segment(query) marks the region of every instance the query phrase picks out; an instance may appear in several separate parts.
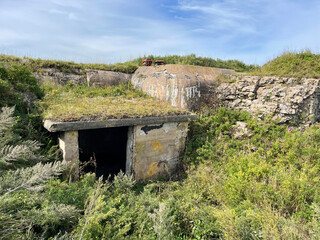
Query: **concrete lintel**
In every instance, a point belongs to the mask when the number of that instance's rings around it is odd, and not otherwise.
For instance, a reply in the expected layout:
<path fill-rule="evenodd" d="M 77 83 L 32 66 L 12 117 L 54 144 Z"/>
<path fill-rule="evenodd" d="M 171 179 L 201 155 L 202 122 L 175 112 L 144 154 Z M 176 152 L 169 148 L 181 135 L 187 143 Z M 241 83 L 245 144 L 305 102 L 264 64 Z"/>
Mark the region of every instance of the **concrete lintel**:
<path fill-rule="evenodd" d="M 112 119 L 101 121 L 89 121 L 67 122 L 57 122 L 49 120 L 44 120 L 44 126 L 48 131 L 53 132 L 73 131 L 89 129 L 97 129 L 102 128 L 119 127 L 126 126 L 143 125 L 160 124 L 170 122 L 186 122 L 190 120 L 194 120 L 197 118 L 196 114 L 191 114 L 187 115 L 177 115 L 173 116 L 153 117 L 136 118 L 116 119 Z"/>

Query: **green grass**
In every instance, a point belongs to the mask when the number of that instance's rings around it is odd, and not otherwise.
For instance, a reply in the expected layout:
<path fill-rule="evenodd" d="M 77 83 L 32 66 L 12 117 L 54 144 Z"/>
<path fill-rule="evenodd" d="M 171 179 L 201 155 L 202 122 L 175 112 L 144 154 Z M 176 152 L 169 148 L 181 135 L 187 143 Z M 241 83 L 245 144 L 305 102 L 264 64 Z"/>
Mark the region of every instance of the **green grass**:
<path fill-rule="evenodd" d="M 216 59 L 205 57 L 199 57 L 194 54 L 187 55 L 183 56 L 175 55 L 161 56 L 157 56 L 151 55 L 137 58 L 134 60 L 121 63 L 111 64 L 113 65 L 103 64 L 77 63 L 69 61 L 51 60 L 35 59 L 27 57 L 22 57 L 24 58 L 8 55 L 0 54 L 0 65 L 7 64 L 16 64 L 25 66 L 29 68 L 33 72 L 37 71 L 41 71 L 42 68 L 54 68 L 58 69 L 63 72 L 69 72 L 79 74 L 85 73 L 85 69 L 91 69 L 104 70 L 127 73 L 134 73 L 138 66 L 142 66 L 142 59 L 145 58 L 161 59 L 165 60 L 167 64 L 195 65 L 197 66 L 212 67 L 231 69 L 240 72 L 246 72 L 251 71 L 259 67 L 255 65 L 247 65 L 240 61 L 236 60 L 226 60 Z"/>
<path fill-rule="evenodd" d="M 106 64 L 101 64 L 97 63 L 93 64 L 87 63 L 88 64 L 82 63 L 77 63 L 69 61 L 51 60 L 36 59 L 25 57 L 22 58 L 8 55 L 0 54 L 0 65 L 13 64 L 22 65 L 26 67 L 33 72 L 37 71 L 41 71 L 42 68 L 54 68 L 58 69 L 63 72 L 68 72 L 78 74 L 84 74 L 86 69 L 90 69 L 103 70 L 119 72 L 128 73 L 133 73 L 137 68 L 139 66 L 130 62 L 124 63 L 118 63 L 110 65 Z"/>
<path fill-rule="evenodd" d="M 86 69 L 106 70 L 111 71 L 127 73 L 134 73 L 137 68 L 142 65 L 142 59 L 145 58 L 161 59 L 165 60 L 167 64 L 193 65 L 198 66 L 232 69 L 238 72 L 246 72 L 252 75 L 260 75 L 264 76 L 269 75 L 273 75 L 283 77 L 310 78 L 320 78 L 320 55 L 307 51 L 295 52 L 287 52 L 263 65 L 262 67 L 255 65 L 247 65 L 240 61 L 236 60 L 224 60 L 205 57 L 199 57 L 193 54 L 182 56 L 177 55 L 159 56 L 151 55 L 137 58 L 137 59 L 123 63 L 118 63 L 110 65 L 106 64 L 100 64 L 78 63 L 65 61 L 51 60 L 36 59 L 25 57 L 21 58 L 19 57 L 0 54 L 0 65 L 8 65 L 15 64 L 24 66 L 33 72 L 37 71 L 41 72 L 43 68 L 56 68 L 63 72 L 68 72 L 78 74 L 85 74 Z"/>
<path fill-rule="evenodd" d="M 295 52 L 289 52 L 285 53 L 278 57 L 268 62 L 259 69 L 252 71 L 252 74 L 267 76 L 274 75 L 284 77 L 309 78 L 320 78 L 320 54 L 315 54 L 310 51 L 306 50 L 307 51 Z"/>
<path fill-rule="evenodd" d="M 178 55 L 174 55 L 160 56 L 150 55 L 142 57 L 140 57 L 130 62 L 134 64 L 141 66 L 142 64 L 142 59 L 146 58 L 159 59 L 165 60 L 166 64 L 171 64 L 192 65 L 208 67 L 214 67 L 219 68 L 232 69 L 238 72 L 246 72 L 251 71 L 259 67 L 256 65 L 247 65 L 244 63 L 238 60 L 227 60 L 215 59 L 207 57 L 201 57 L 195 55 L 195 54 L 192 54 L 183 56 Z"/>
<path fill-rule="evenodd" d="M 182 109 L 173 107 L 168 103 L 154 99 L 141 92 L 136 90 L 129 84 L 124 84 L 116 86 L 104 87 L 105 88 L 90 86 L 75 86 L 71 85 L 61 86 L 46 83 L 44 87 L 47 94 L 41 103 L 43 110 L 43 118 L 58 121 L 79 121 L 100 120 L 124 118 L 133 118 L 176 115 L 189 113 L 187 111 Z"/>
<path fill-rule="evenodd" d="M 189 169 L 186 178 L 177 182 L 166 182 L 156 181 L 138 186 L 126 176 L 116 177 L 114 184 L 106 183 L 105 187 L 91 193 L 90 202 L 96 208 L 90 212 L 86 208 L 86 213 L 80 220 L 72 236 L 76 239 L 82 232 L 86 239 L 231 239 L 320 239 L 320 165 L 319 161 L 320 155 L 320 125 L 315 125 L 302 132 L 298 129 L 279 124 L 269 119 L 263 122 L 255 120 L 248 113 L 229 110 L 222 108 L 213 114 L 199 116 L 198 120 L 191 123 L 185 160 Z M 244 121 L 253 135 L 240 139 L 234 139 L 232 132 L 237 121 Z"/>

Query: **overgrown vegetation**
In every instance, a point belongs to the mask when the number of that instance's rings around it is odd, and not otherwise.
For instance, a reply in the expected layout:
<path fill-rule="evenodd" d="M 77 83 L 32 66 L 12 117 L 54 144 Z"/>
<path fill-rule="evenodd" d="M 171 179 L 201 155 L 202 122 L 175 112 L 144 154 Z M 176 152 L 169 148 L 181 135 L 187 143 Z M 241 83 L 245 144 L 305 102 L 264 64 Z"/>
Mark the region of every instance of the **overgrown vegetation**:
<path fill-rule="evenodd" d="M 309 78 L 320 78 L 320 54 L 315 54 L 308 50 L 298 52 L 289 52 L 285 53 L 278 57 L 270 61 L 261 67 L 252 72 L 252 74 L 263 75 L 274 75 L 284 77 Z"/>
<path fill-rule="evenodd" d="M 41 104 L 44 110 L 43 117 L 46 119 L 65 121 L 98 120 L 103 120 L 117 118 L 128 118 L 175 115 L 188 113 L 188 111 L 179 108 L 173 107 L 167 102 L 156 100 L 141 92 L 134 89 L 130 83 L 113 86 L 101 87 L 89 86 L 83 85 L 77 86 L 68 84 L 64 86 L 48 83 L 43 86 L 46 90 L 47 94 Z"/>
<path fill-rule="evenodd" d="M 55 150 L 54 143 L 45 132 L 42 126 L 42 121 L 41 112 L 35 103 L 37 101 L 43 98 L 45 94 L 43 90 L 39 85 L 37 80 L 25 66 L 17 65 L 14 64 L 6 67 L 0 65 L 0 109 L 7 106 L 16 108 L 14 113 L 15 119 L 13 130 L 16 135 L 28 140 L 36 140 L 42 144 L 43 143 L 42 152 L 49 155 Z"/>
<path fill-rule="evenodd" d="M 37 233 L 41 236 L 47 235 L 53 223 L 64 227 L 63 221 L 69 221 L 71 217 L 76 219 L 78 212 L 74 207 L 59 204 L 45 202 L 45 198 L 41 191 L 45 186 L 44 184 L 49 180 L 61 174 L 69 165 L 65 162 L 56 161 L 50 163 L 47 158 L 39 154 L 39 143 L 36 141 L 26 141 L 22 140 L 12 131 L 14 122 L 13 113 L 14 109 L 4 107 L 0 113 L 0 227 L 0 233 L 1 239 L 9 239 L 20 238 L 24 235 L 28 235 L 28 233 Z"/>
<path fill-rule="evenodd" d="M 179 182 L 154 182 L 138 188 L 134 181 L 124 176 L 118 176 L 113 185 L 105 184 L 92 193 L 86 208 L 86 212 L 72 236 L 83 236 L 83 239 L 134 239 L 138 238 L 147 239 L 320 239 L 319 212 L 319 188 L 320 126 L 316 125 L 302 132 L 298 129 L 277 124 L 269 119 L 263 122 L 259 122 L 246 113 L 222 109 L 212 115 L 200 116 L 198 121 L 194 121 L 191 127 L 189 142 L 185 159 L 190 167 L 187 178 Z M 252 137 L 244 136 L 240 139 L 235 139 L 232 135 L 237 121 L 244 121 L 247 125 Z"/>
<path fill-rule="evenodd" d="M 55 68 L 63 72 L 67 72 L 79 74 L 84 74 L 87 69 L 91 69 L 104 70 L 127 73 L 134 73 L 137 68 L 142 65 L 142 59 L 145 58 L 161 59 L 165 60 L 167 64 L 198 65 L 196 66 L 213 67 L 231 69 L 240 72 L 248 72 L 254 70 L 259 66 L 253 65 L 247 65 L 240 61 L 236 60 L 226 60 L 216 59 L 205 57 L 199 57 L 194 54 L 187 55 L 183 56 L 178 55 L 158 56 L 149 55 L 149 56 L 140 57 L 136 59 L 122 63 L 110 64 L 102 64 L 78 63 L 65 61 L 36 59 L 25 57 L 21 58 L 19 57 L 0 54 L 0 65 L 13 64 L 26 66 L 30 70 L 33 72 L 40 71 L 44 68 Z"/>
<path fill-rule="evenodd" d="M 276 58 L 268 62 L 261 67 L 257 65 L 248 65 L 238 60 L 227 60 L 215 59 L 207 57 L 200 57 L 193 54 L 183 56 L 177 55 L 157 56 L 151 55 L 140 57 L 124 63 L 108 64 L 88 64 L 54 60 L 35 59 L 26 57 L 21 58 L 19 57 L 0 54 L 0 65 L 20 65 L 24 66 L 33 72 L 40 71 L 44 68 L 55 68 L 63 72 L 69 72 L 79 74 L 85 74 L 86 69 L 91 69 L 104 70 L 127 73 L 134 73 L 137 68 L 142 65 L 142 59 L 146 58 L 159 59 L 165 60 L 167 64 L 171 64 L 194 65 L 199 66 L 232 69 L 238 72 L 244 72 L 255 75 L 272 75 L 284 77 L 311 78 L 320 78 L 320 55 L 307 50 L 298 52 L 287 52 Z"/>
<path fill-rule="evenodd" d="M 320 239 L 320 125 L 316 124 L 303 130 L 298 128 L 282 125 L 268 118 L 263 121 L 256 120 L 250 114 L 223 108 L 198 116 L 198 120 L 191 122 L 184 162 L 186 171 L 185 178 L 178 181 L 158 181 L 138 183 L 131 178 L 121 173 L 111 182 L 103 182 L 95 178 L 94 174 L 81 175 L 80 181 L 70 182 L 66 171 L 65 178 L 56 179 L 67 167 L 66 163 L 57 161 L 56 157 L 49 158 L 41 153 L 46 146 L 41 146 L 36 139 L 43 139 L 40 129 L 26 135 L 27 127 L 20 123 L 28 120 L 30 126 L 35 129 L 39 122 L 29 115 L 39 116 L 40 112 L 36 105 L 28 104 L 26 94 L 33 94 L 35 99 L 42 98 L 45 92 L 50 101 L 57 103 L 63 99 L 86 99 L 107 97 L 113 99 L 149 99 L 139 92 L 133 91 L 129 85 L 98 89 L 93 87 L 67 85 L 63 87 L 48 84 L 41 90 L 27 68 L 23 66 L 0 67 L 1 95 L 0 133 L 0 239 L 7 239 Z M 238 121 L 244 123 L 249 133 L 242 135 L 236 135 Z M 16 111 L 11 107 L 16 104 Z"/>
<path fill-rule="evenodd" d="M 191 54 L 189 55 L 182 56 L 178 55 L 174 55 L 160 56 L 150 55 L 142 57 L 140 57 L 132 61 L 133 64 L 136 64 L 140 66 L 142 65 L 142 59 L 147 58 L 151 58 L 155 60 L 158 59 L 165 60 L 166 64 L 173 64 L 192 65 L 208 67 L 214 67 L 219 68 L 232 69 L 238 72 L 249 72 L 259 67 L 256 65 L 247 65 L 244 63 L 238 60 L 227 60 L 215 59 L 207 57 L 201 57 L 194 55 L 196 54 Z"/>
<path fill-rule="evenodd" d="M 69 61 L 51 60 L 35 59 L 27 57 L 20 58 L 20 57 L 5 55 L 0 53 L 0 65 L 5 65 L 7 64 L 12 65 L 10 64 L 22 65 L 28 68 L 31 72 L 41 71 L 42 68 L 55 68 L 63 72 L 80 74 L 84 74 L 87 69 L 92 69 L 112 71 L 118 72 L 129 73 L 133 73 L 137 68 L 139 66 L 130 62 L 122 63 L 118 63 L 110 65 L 108 64 L 98 64 L 100 63 L 93 64 L 89 63 L 87 64 L 83 63 L 67 62 Z"/>

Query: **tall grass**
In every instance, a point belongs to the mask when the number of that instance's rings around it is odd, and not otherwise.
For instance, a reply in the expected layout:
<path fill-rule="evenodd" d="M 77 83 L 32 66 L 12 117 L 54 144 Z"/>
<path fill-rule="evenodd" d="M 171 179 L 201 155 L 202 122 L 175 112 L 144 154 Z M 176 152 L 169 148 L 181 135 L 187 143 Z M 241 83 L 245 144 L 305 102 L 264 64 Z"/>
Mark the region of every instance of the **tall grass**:
<path fill-rule="evenodd" d="M 297 52 L 286 52 L 272 60 L 268 62 L 260 68 L 253 71 L 253 74 L 262 75 L 274 75 L 284 77 L 309 78 L 320 78 L 320 54 L 315 54 L 308 50 Z"/>

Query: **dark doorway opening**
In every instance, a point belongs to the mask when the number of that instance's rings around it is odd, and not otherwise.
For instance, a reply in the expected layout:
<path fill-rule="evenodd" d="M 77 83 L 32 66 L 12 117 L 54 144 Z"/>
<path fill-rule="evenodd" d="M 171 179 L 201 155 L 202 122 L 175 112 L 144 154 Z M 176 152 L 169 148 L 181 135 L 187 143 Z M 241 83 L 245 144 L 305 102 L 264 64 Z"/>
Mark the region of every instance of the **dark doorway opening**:
<path fill-rule="evenodd" d="M 110 174 L 112 180 L 114 176 L 120 172 L 120 171 L 125 172 L 126 164 L 126 152 L 128 131 L 128 127 L 119 127 L 115 128 L 108 128 L 88 130 L 82 130 L 78 132 L 79 154 L 80 162 L 85 163 L 94 160 L 94 164 L 84 164 L 83 172 L 95 172 L 98 179 L 102 174 L 105 181 Z"/>

